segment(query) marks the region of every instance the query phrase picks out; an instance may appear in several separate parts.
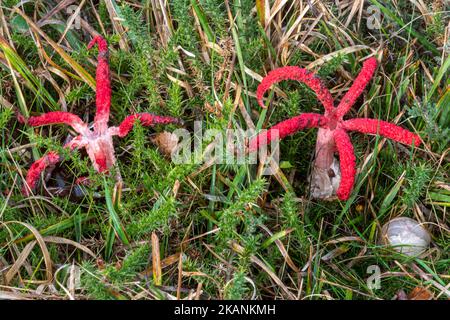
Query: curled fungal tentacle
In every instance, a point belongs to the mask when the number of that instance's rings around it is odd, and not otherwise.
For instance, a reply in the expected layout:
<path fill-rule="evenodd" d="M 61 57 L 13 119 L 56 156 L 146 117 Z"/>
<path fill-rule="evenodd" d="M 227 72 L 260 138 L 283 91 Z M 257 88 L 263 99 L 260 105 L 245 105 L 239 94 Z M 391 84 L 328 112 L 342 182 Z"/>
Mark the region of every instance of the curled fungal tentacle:
<path fill-rule="evenodd" d="M 34 116 L 27 119 L 26 123 L 31 126 L 38 126 L 54 124 L 66 124 L 72 126 L 74 130 L 80 133 L 87 129 L 86 125 L 77 115 L 67 112 L 56 111 L 54 112 L 49 112 L 39 116 Z"/>
<path fill-rule="evenodd" d="M 127 135 L 134 126 L 136 120 L 139 120 L 143 126 L 151 126 L 157 124 L 182 124 L 182 121 L 179 119 L 167 116 L 159 116 L 147 113 L 141 113 L 137 114 L 134 114 L 127 117 L 125 119 L 119 126 L 119 129 L 117 134 L 119 137 L 123 137 Z"/>
<path fill-rule="evenodd" d="M 305 69 L 293 66 L 288 66 L 273 70 L 265 77 L 257 89 L 257 99 L 260 106 L 264 108 L 264 105 L 262 100 L 265 92 L 270 88 L 272 84 L 285 80 L 295 80 L 304 83 L 316 93 L 318 100 L 324 105 L 326 112 L 332 112 L 334 108 L 333 98 L 328 90 L 317 76 Z"/>
<path fill-rule="evenodd" d="M 419 136 L 394 124 L 388 122 L 375 119 L 359 118 L 355 118 L 343 122 L 343 126 L 346 130 L 355 131 L 362 132 L 360 133 L 378 134 L 385 137 L 402 143 L 408 145 L 415 145 L 416 147 L 421 144 L 421 140 Z"/>
<path fill-rule="evenodd" d="M 100 133 L 104 133 L 107 129 L 107 124 L 109 119 L 111 100 L 111 87 L 110 72 L 107 55 L 107 43 L 101 36 L 97 36 L 89 43 L 88 48 L 91 48 L 95 44 L 97 44 L 99 48 L 98 63 L 96 73 L 96 104 L 97 108 L 94 123 L 95 130 Z"/>
<path fill-rule="evenodd" d="M 257 148 L 270 143 L 274 139 L 282 139 L 287 136 L 293 134 L 306 128 L 311 128 L 324 126 L 328 120 L 321 115 L 312 113 L 306 113 L 281 122 L 271 128 L 270 129 L 259 134 L 250 141 L 249 146 L 249 151 L 251 152 L 256 151 Z"/>
<path fill-rule="evenodd" d="M 34 190 L 36 186 L 39 179 L 40 175 L 46 168 L 59 162 L 61 157 L 55 152 L 51 151 L 33 163 L 29 170 L 27 174 L 26 181 L 26 185 L 23 186 L 22 192 L 27 195 L 29 195 L 29 190 Z"/>
<path fill-rule="evenodd" d="M 354 81 L 352 85 L 345 95 L 336 109 L 336 117 L 341 118 L 347 113 L 354 104 L 356 100 L 361 94 L 373 76 L 377 66 L 377 60 L 374 58 L 370 58 L 364 62 L 363 66 L 359 74 Z"/>
<path fill-rule="evenodd" d="M 344 200 L 348 199 L 353 187 L 354 182 L 356 173 L 356 159 L 354 153 L 353 146 L 348 135 L 345 131 L 341 129 L 334 130 L 334 136 L 336 145 L 339 155 L 341 175 L 341 181 L 338 189 L 336 193 L 339 199 Z"/>

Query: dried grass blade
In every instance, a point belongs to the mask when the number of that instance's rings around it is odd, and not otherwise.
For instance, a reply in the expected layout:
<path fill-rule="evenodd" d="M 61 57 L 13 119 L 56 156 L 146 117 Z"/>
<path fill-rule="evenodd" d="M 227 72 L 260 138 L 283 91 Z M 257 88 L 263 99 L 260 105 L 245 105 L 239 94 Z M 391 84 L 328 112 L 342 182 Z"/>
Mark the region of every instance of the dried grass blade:
<path fill-rule="evenodd" d="M 47 236 L 43 238 L 45 242 L 48 242 L 58 244 L 62 244 L 71 245 L 77 248 L 90 255 L 92 257 L 96 259 L 97 255 L 93 253 L 90 249 L 85 246 L 78 243 L 72 240 L 60 237 L 54 236 Z"/>
<path fill-rule="evenodd" d="M 43 256 L 46 269 L 46 278 L 48 279 L 41 281 L 35 281 L 31 280 L 27 282 L 34 283 L 49 283 L 51 282 L 53 277 L 52 272 L 52 261 L 48 250 L 44 240 L 40 233 L 39 232 L 36 228 L 27 223 L 22 222 L 13 220 L 13 221 L 4 222 L 3 225 L 14 223 L 20 224 L 31 231 L 35 237 L 35 238 L 41 249 Z"/>
<path fill-rule="evenodd" d="M 33 29 L 35 31 L 51 45 L 52 47 L 75 71 L 94 91 L 96 87 L 94 78 L 80 65 L 69 55 L 40 28 L 23 12 L 16 8 L 15 11 L 24 18 L 32 30 Z"/>
<path fill-rule="evenodd" d="M 159 240 L 158 237 L 155 232 L 152 232 L 151 238 L 152 248 L 152 258 L 153 274 L 154 284 L 160 286 L 162 283 L 162 272 L 160 256 Z"/>

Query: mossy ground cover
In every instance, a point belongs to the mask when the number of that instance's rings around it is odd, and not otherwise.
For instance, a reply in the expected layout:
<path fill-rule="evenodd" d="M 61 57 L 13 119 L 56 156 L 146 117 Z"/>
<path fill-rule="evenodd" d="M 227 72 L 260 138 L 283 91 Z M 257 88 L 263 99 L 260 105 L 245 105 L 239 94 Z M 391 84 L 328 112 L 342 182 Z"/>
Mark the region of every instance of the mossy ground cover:
<path fill-rule="evenodd" d="M 256 1 L 252 0 L 94 1 L 46 1 L 22 3 L 12 0 L 0 1 L 0 136 L 0 293 L 35 299 L 250 299 L 392 299 L 401 289 L 407 293 L 417 287 L 426 287 L 435 298 L 449 298 L 448 211 L 450 204 L 449 153 L 450 97 L 448 71 L 450 66 L 449 10 L 444 1 Z M 27 116 L 58 110 L 71 111 L 90 123 L 95 113 L 95 84 L 96 50 L 88 51 L 86 45 L 97 32 L 108 41 L 113 91 L 110 124 L 116 125 L 129 113 L 146 112 L 183 118 L 186 130 L 193 133 L 198 122 L 204 132 L 211 129 L 225 133 L 227 129 L 265 128 L 302 112 L 324 112 L 311 89 L 292 81 L 280 83 L 267 101 L 268 109 L 259 108 L 254 93 L 263 76 L 276 67 L 295 65 L 315 71 L 323 80 L 337 102 L 343 96 L 367 57 L 376 56 L 380 65 L 365 91 L 351 111 L 351 115 L 392 121 L 421 136 L 424 143 L 416 149 L 374 136 L 352 133 L 358 171 L 355 187 L 348 202 L 311 200 L 308 189 L 316 136 L 314 128 L 283 139 L 280 146 L 280 170 L 277 175 L 261 175 L 258 164 L 206 163 L 202 153 L 193 154 L 190 163 L 174 163 L 154 138 L 164 131 L 173 132 L 178 126 L 136 127 L 125 139 L 115 140 L 117 167 L 108 174 L 97 174 L 85 154 L 65 151 L 61 147 L 71 134 L 69 127 L 56 125 L 30 129 L 17 121 L 17 112 Z M 432 245 L 421 257 L 409 258 L 381 246 L 379 240 L 382 225 L 396 216 L 410 217 L 424 223 L 432 235 Z M 45 182 L 29 197 L 20 192 L 30 164 L 50 149 L 62 152 L 66 159 L 42 177 Z M 380 288 L 372 287 L 370 280 L 375 267 L 381 274 Z M 78 187 L 75 179 L 88 176 L 91 185 Z M 205 150 L 213 141 L 213 137 L 199 142 Z M 116 182 L 118 170 L 123 182 Z"/>

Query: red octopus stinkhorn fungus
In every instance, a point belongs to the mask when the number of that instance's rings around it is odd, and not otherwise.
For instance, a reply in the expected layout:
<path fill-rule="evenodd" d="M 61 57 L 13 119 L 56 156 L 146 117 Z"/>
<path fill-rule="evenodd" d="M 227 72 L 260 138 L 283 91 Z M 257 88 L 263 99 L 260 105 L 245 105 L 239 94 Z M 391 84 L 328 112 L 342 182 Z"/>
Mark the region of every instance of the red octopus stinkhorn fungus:
<path fill-rule="evenodd" d="M 317 76 L 305 69 L 294 66 L 281 67 L 270 72 L 262 81 L 257 90 L 257 99 L 260 106 L 264 108 L 263 95 L 273 84 L 285 80 L 296 80 L 309 86 L 316 94 L 325 109 L 324 115 L 312 113 L 305 113 L 279 123 L 268 130 L 259 134 L 249 142 L 249 151 L 254 153 L 261 145 L 270 143 L 275 129 L 279 131 L 277 136 L 281 139 L 298 131 L 308 128 L 319 127 L 318 133 L 313 174 L 312 185 L 319 189 L 315 194 L 313 189 L 313 198 L 330 198 L 336 194 L 339 199 L 346 200 L 350 196 L 354 183 L 356 171 L 354 150 L 347 131 L 357 131 L 362 133 L 377 134 L 404 144 L 418 146 L 422 143 L 419 136 L 394 124 L 376 119 L 360 118 L 345 120 L 343 118 L 361 94 L 372 77 L 377 66 L 376 58 L 370 58 L 365 61 L 359 74 L 337 107 L 334 106 L 333 98 L 328 90 Z M 334 169 L 339 170 L 339 166 L 334 164 L 335 160 L 334 154 L 337 150 L 340 161 L 340 181 L 332 181 L 332 177 L 336 176 Z"/>
<path fill-rule="evenodd" d="M 89 49 L 97 44 L 99 49 L 97 70 L 96 71 L 96 112 L 93 130 L 89 129 L 88 124 L 84 123 L 77 115 L 67 112 L 55 111 L 57 112 L 49 112 L 39 116 L 34 116 L 27 119 L 21 119 L 31 126 L 38 126 L 54 124 L 66 124 L 71 126 L 79 135 L 63 146 L 70 150 L 85 148 L 89 157 L 91 160 L 96 171 L 101 172 L 107 172 L 115 163 L 115 155 L 112 137 L 114 136 L 125 137 L 130 131 L 138 118 L 143 126 L 150 126 L 156 124 L 168 124 L 170 123 L 179 124 L 183 121 L 172 117 L 164 116 L 159 116 L 147 113 L 140 113 L 127 116 L 118 127 L 108 127 L 111 99 L 111 94 L 110 71 L 108 61 L 108 52 L 107 43 L 101 36 L 97 36 L 92 39 L 88 46 Z M 23 189 L 24 194 L 28 195 L 30 190 L 35 189 L 41 173 L 48 167 L 57 164 L 61 159 L 60 155 L 54 151 L 51 151 L 38 160 L 33 163 L 28 172 L 26 178 L 26 184 Z"/>

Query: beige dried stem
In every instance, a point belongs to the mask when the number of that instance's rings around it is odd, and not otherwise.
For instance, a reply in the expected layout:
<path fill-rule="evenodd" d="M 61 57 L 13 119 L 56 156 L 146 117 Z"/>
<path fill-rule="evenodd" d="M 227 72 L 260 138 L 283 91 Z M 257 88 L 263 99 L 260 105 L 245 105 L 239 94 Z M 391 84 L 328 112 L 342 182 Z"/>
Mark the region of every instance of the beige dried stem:
<path fill-rule="evenodd" d="M 150 0 L 152 8 L 153 15 L 155 19 L 155 26 L 158 34 L 164 47 L 168 47 L 167 46 L 173 33 L 173 26 L 168 5 L 168 1 L 158 0 Z"/>
<path fill-rule="evenodd" d="M 105 0 L 104 2 L 105 4 L 110 17 L 111 23 L 116 34 L 121 35 L 121 37 L 119 41 L 119 45 L 121 49 L 121 50 L 129 52 L 128 51 L 130 50 L 127 39 L 125 38 L 126 34 L 125 28 L 123 27 L 121 23 L 122 19 L 119 16 L 116 10 L 116 8 L 117 4 L 115 0 Z"/>

